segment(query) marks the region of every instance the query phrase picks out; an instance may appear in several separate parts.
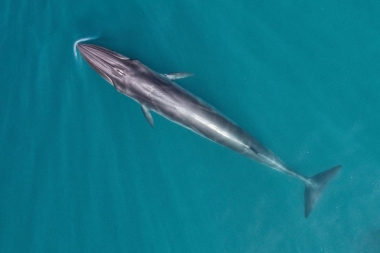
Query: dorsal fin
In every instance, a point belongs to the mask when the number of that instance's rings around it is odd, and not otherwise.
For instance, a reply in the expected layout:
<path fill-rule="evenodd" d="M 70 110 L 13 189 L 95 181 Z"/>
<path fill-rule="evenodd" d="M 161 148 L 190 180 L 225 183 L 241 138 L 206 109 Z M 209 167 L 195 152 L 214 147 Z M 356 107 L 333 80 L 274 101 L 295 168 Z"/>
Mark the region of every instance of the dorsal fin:
<path fill-rule="evenodd" d="M 259 155 L 258 151 L 253 148 L 254 147 L 248 147 L 254 152 L 255 152 L 256 155 Z"/>

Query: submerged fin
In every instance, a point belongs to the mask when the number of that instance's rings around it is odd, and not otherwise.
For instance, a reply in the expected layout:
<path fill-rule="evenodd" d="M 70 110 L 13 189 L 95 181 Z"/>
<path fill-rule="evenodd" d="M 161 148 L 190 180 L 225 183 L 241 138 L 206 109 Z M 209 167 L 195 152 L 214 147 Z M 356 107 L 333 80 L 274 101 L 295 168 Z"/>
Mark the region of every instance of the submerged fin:
<path fill-rule="evenodd" d="M 306 183 L 305 188 L 304 199 L 305 197 L 305 217 L 307 218 L 310 213 L 314 207 L 321 194 L 323 190 L 329 182 L 336 174 L 340 169 L 342 166 L 338 165 L 338 166 L 332 168 L 326 171 L 320 173 L 310 178 L 311 183 Z"/>
<path fill-rule="evenodd" d="M 153 129 L 154 127 L 154 122 L 151 114 L 149 108 L 144 105 L 141 105 L 142 110 L 145 117 L 148 122 L 151 126 Z"/>
<path fill-rule="evenodd" d="M 173 80 L 185 78 L 193 75 L 192 73 L 182 72 L 176 72 L 178 73 L 174 73 L 164 74 L 164 76 L 171 80 Z"/>

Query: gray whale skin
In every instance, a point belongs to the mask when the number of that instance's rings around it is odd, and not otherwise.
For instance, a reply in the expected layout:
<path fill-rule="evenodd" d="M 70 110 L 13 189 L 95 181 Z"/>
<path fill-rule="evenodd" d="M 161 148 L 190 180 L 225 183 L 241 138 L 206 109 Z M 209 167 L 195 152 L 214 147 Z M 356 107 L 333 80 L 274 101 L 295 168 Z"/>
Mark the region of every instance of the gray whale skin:
<path fill-rule="evenodd" d="M 153 128 L 154 124 L 150 111 L 154 111 L 166 118 L 206 138 L 222 145 L 282 173 L 292 176 L 304 182 L 305 186 L 304 197 L 305 205 L 304 214 L 307 219 L 325 187 L 340 169 L 340 165 L 334 167 L 312 177 L 307 177 L 287 167 L 277 156 L 248 133 L 208 104 L 195 96 L 175 83 L 174 80 L 187 77 L 192 74 L 184 73 L 160 74 L 150 69 L 136 60 L 130 59 L 122 55 L 102 47 L 89 44 L 78 44 L 77 46 L 82 56 L 92 68 L 121 93 L 137 101 L 141 106 L 144 116 Z"/>

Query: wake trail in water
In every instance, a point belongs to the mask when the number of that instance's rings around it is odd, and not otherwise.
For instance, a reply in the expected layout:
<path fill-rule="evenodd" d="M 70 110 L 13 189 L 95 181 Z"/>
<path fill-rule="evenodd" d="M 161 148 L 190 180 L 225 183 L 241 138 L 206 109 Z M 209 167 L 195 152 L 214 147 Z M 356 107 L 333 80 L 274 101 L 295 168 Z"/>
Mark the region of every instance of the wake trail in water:
<path fill-rule="evenodd" d="M 95 36 L 87 37 L 79 39 L 76 41 L 75 42 L 73 46 L 73 50 L 75 59 L 76 59 L 77 65 L 78 67 L 82 62 L 82 61 L 78 59 L 77 44 L 79 44 L 79 43 L 88 41 L 95 40 L 99 38 L 99 35 L 97 35 Z"/>

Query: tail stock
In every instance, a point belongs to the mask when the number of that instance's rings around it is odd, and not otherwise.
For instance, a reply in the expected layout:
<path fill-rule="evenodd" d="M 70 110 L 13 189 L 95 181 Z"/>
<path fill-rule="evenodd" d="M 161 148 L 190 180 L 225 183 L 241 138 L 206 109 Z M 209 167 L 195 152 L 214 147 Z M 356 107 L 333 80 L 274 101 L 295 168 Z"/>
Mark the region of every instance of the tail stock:
<path fill-rule="evenodd" d="M 320 173 L 308 179 L 312 182 L 310 183 L 306 183 L 305 186 L 304 198 L 305 200 L 305 217 L 307 218 L 310 213 L 314 207 L 321 194 L 323 190 L 332 178 L 335 176 L 342 166 L 340 165 L 337 166 L 330 169 Z"/>

